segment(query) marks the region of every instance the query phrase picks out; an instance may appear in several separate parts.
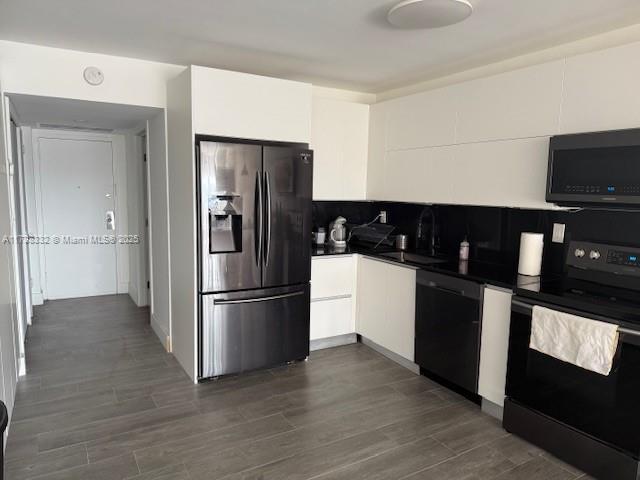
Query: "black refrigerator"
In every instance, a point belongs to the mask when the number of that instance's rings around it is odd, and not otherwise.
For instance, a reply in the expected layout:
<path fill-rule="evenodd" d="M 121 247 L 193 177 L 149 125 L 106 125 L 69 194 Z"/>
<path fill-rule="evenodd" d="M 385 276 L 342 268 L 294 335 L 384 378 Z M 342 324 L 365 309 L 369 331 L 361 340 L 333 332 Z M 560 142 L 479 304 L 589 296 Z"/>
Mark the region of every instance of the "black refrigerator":
<path fill-rule="evenodd" d="M 295 144 L 222 139 L 196 135 L 198 242 L 198 257 L 199 378 L 203 379 L 244 372 L 307 358 L 309 351 L 310 294 L 313 154 L 306 144 Z"/>

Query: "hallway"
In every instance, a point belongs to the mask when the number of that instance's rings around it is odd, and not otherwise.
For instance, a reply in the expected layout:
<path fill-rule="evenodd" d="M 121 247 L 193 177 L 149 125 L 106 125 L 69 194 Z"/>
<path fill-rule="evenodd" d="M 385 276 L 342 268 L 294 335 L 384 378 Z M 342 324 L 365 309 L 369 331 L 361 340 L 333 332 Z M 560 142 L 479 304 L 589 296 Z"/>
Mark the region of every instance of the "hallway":
<path fill-rule="evenodd" d="M 26 350 L 28 374 L 19 380 L 14 411 L 6 452 L 6 478 L 19 480 L 45 474 L 45 478 L 124 478 L 139 473 L 132 454 L 117 456 L 105 462 L 87 466 L 91 441 L 106 435 L 143 427 L 151 422 L 170 421 L 189 414 L 188 408 L 159 411 L 151 398 L 151 393 L 169 388 L 189 387 L 193 385 L 171 355 L 167 354 L 148 323 L 149 309 L 136 307 L 127 294 L 48 301 L 43 306 L 35 307 L 33 324 L 28 331 Z"/>

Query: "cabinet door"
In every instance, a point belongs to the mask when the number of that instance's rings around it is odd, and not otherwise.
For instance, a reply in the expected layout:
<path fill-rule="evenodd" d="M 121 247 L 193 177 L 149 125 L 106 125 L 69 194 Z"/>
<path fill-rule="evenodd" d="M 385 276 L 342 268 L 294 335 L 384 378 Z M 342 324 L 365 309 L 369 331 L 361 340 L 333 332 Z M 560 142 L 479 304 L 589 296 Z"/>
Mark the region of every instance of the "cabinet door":
<path fill-rule="evenodd" d="M 355 284 L 354 258 L 350 256 L 324 258 L 318 257 L 312 259 L 311 276 L 311 299 L 319 299 L 353 294 L 355 290 Z"/>
<path fill-rule="evenodd" d="M 314 200 L 363 200 L 366 196 L 366 176 L 368 149 L 369 106 L 365 104 L 319 98 L 314 98 L 312 111 L 311 134 L 311 147 L 314 151 Z"/>
<path fill-rule="evenodd" d="M 478 394 L 497 405 L 503 406 L 505 393 L 511 306 L 511 292 L 485 288 L 482 323 L 481 343 Z"/>
<path fill-rule="evenodd" d="M 357 333 L 383 346 L 387 344 L 388 327 L 386 323 L 386 307 L 387 301 L 386 282 L 385 278 L 388 272 L 388 265 L 382 262 L 360 257 L 358 273 L 358 283 L 357 300 L 358 304 L 357 321 Z"/>
<path fill-rule="evenodd" d="M 630 44 L 567 58 L 566 64 L 562 106 L 560 121 L 560 133 L 572 133 L 615 129 L 636 128 L 640 123 L 640 95 L 638 95 L 638 86 L 640 82 L 640 43 Z"/>
<path fill-rule="evenodd" d="M 352 313 L 352 297 L 321 300 L 311 302 L 311 319 L 310 340 L 327 338 L 354 333 L 355 329 L 354 319 Z"/>
<path fill-rule="evenodd" d="M 414 362 L 415 308 L 415 270 L 379 261 L 361 257 L 358 273 L 358 298 L 357 333 L 385 348 L 409 360 Z"/>
<path fill-rule="evenodd" d="M 517 207 L 528 208 L 548 208 L 545 198 L 547 165 L 548 161 L 548 137 L 467 144 L 455 146 L 453 167 L 459 173 L 454 185 L 453 197 L 457 204 Z"/>
<path fill-rule="evenodd" d="M 454 160 L 454 147 L 446 146 L 444 147 L 434 147 L 388 152 L 385 159 L 385 198 L 396 201 L 434 203 L 454 203 L 456 199 L 453 194 L 453 188 L 455 183 L 460 176 L 460 172 L 455 169 Z"/>
<path fill-rule="evenodd" d="M 387 299 L 386 310 L 385 341 L 382 345 L 401 356 L 413 362 L 414 358 L 415 334 L 415 308 L 416 274 L 415 270 L 393 265 L 387 265 L 385 277 L 386 281 L 386 293 Z"/>
<path fill-rule="evenodd" d="M 193 125 L 194 133 L 239 138 L 247 138 L 278 141 L 309 143 L 310 135 L 312 92 L 312 84 L 198 66 L 191 66 Z"/>
<path fill-rule="evenodd" d="M 455 144 L 517 138 L 523 138 L 549 135 L 557 133 L 563 74 L 563 61 L 556 61 L 533 66 L 484 78 L 476 79 L 459 85 L 460 99 Z"/>
<path fill-rule="evenodd" d="M 389 112 L 387 126 L 388 151 L 418 148 L 432 146 L 455 144 L 456 124 L 459 85 L 453 85 L 442 88 L 402 97 L 388 101 Z"/>

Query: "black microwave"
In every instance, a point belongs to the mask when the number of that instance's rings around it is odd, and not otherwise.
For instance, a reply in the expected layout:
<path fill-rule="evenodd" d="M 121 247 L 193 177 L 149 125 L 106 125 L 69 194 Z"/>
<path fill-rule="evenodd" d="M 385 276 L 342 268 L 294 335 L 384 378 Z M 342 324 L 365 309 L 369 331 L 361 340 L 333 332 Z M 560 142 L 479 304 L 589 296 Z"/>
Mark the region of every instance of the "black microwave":
<path fill-rule="evenodd" d="M 546 201 L 565 206 L 599 206 L 606 205 L 619 207 L 633 205 L 640 205 L 640 128 L 601 132 L 561 135 L 551 137 L 550 142 L 546 197 Z"/>

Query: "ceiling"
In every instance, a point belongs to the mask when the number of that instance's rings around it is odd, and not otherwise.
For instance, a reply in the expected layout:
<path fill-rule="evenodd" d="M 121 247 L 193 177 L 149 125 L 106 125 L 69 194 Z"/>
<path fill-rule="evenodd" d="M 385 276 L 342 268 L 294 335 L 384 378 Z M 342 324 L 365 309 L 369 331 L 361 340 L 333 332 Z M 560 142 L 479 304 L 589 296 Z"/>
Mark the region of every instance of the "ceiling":
<path fill-rule="evenodd" d="M 640 2 L 636 0 L 471 0 L 476 10 L 467 21 L 445 28 L 430 30 L 397 30 L 386 22 L 386 11 L 399 0 L 139 0 L 133 1 L 111 0 L 0 0 L 0 39 L 181 64 L 196 64 L 306 81 L 327 86 L 349 88 L 369 92 L 378 92 L 447 74 L 640 22 Z"/>
<path fill-rule="evenodd" d="M 162 110 L 150 107 L 136 106 L 68 99 L 16 94 L 9 94 L 21 125 L 37 126 L 41 124 L 84 129 L 127 130 L 144 125 L 145 121 L 162 112 Z"/>

